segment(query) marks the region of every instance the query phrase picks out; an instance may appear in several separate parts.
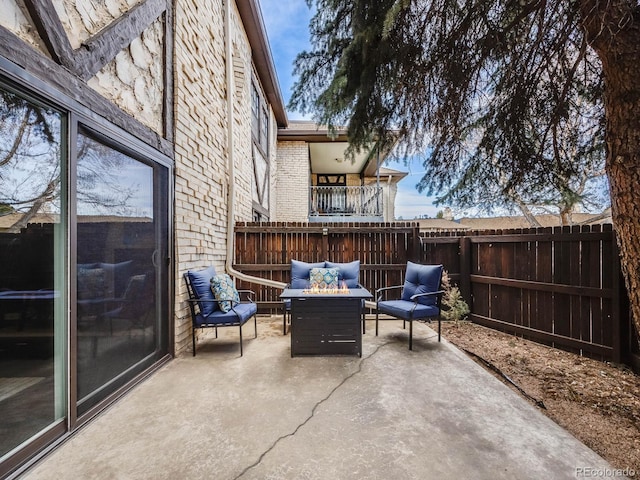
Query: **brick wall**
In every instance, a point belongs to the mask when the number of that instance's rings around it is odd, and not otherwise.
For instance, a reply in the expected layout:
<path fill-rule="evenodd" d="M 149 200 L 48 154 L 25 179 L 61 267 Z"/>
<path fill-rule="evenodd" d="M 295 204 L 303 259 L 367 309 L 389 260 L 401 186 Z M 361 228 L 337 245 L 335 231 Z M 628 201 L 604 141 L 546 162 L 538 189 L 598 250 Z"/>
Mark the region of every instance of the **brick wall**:
<path fill-rule="evenodd" d="M 206 1 L 192 0 L 176 3 L 175 20 L 175 222 L 175 269 L 176 287 L 175 310 L 175 354 L 191 349 L 191 326 L 186 297 L 186 290 L 182 276 L 188 269 L 199 269 L 213 264 L 218 272 L 225 272 L 228 192 L 227 131 L 228 127 L 226 97 L 224 29 L 224 9 L 221 0 Z M 251 79 L 251 57 L 249 45 L 237 12 L 234 7 L 232 35 L 234 74 L 234 108 L 235 196 L 235 220 L 251 221 L 251 184 L 252 180 L 250 109 L 249 83 Z"/>
<path fill-rule="evenodd" d="M 309 170 L 308 147 L 307 143 L 302 141 L 280 141 L 278 145 L 278 170 L 275 176 L 276 180 L 275 191 L 277 216 L 274 220 L 285 222 L 308 222 L 309 194 L 309 182 L 310 174 Z"/>

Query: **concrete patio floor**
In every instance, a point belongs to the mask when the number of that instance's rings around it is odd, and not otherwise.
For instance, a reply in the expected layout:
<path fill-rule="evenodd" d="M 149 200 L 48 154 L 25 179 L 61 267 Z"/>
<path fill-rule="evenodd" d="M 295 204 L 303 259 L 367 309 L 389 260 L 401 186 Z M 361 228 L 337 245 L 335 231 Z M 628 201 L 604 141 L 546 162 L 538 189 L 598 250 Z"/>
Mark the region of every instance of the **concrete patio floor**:
<path fill-rule="evenodd" d="M 258 339 L 253 339 L 253 325 L 245 325 L 245 356 L 239 357 L 236 328 L 221 329 L 221 338 L 201 341 L 196 358 L 185 355 L 172 360 L 22 476 L 25 480 L 73 478 L 98 479 L 444 479 L 580 478 L 579 469 L 611 469 L 603 459 L 444 339 L 439 345 L 435 332 L 422 323 L 414 327 L 414 351 L 408 351 L 408 333 L 399 321 L 382 321 L 380 336 L 375 337 L 371 321 L 363 338 L 363 357 L 290 357 L 290 336 L 283 336 L 281 318 L 258 319 Z"/>

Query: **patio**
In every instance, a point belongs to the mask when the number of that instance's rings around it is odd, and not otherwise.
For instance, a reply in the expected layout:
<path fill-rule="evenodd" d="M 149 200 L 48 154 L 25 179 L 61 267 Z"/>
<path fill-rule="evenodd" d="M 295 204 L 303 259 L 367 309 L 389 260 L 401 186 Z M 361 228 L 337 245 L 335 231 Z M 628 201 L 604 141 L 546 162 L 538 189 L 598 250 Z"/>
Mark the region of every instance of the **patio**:
<path fill-rule="evenodd" d="M 310 479 L 375 478 L 422 479 L 576 478 L 580 468 L 594 471 L 611 467 L 601 458 L 446 341 L 437 342 L 434 331 L 422 324 L 415 325 L 413 353 L 407 350 L 407 333 L 398 321 L 381 322 L 380 337 L 374 337 L 371 320 L 363 337 L 363 358 L 352 356 L 290 358 L 290 337 L 282 335 L 281 317 L 259 318 L 258 339 L 247 336 L 243 358 L 238 355 L 237 329 L 222 329 L 218 340 L 200 341 L 197 358 L 185 354 L 164 366 L 22 477 L 29 480 L 69 478 L 118 479 L 259 479 L 306 478 Z"/>

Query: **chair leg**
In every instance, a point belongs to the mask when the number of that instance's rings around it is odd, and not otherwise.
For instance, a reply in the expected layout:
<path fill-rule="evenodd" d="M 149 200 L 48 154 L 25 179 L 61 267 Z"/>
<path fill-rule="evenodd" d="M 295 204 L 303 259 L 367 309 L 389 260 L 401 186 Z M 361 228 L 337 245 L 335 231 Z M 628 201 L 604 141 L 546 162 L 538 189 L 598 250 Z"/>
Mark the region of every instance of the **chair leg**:
<path fill-rule="evenodd" d="M 410 333 L 409 340 L 409 350 L 412 350 L 412 337 L 413 325 L 413 321 L 409 321 L 409 335 Z"/>
<path fill-rule="evenodd" d="M 240 355 L 243 356 L 243 346 L 242 329 L 242 324 L 240 324 L 239 327 L 240 346 Z"/>
<path fill-rule="evenodd" d="M 255 334 L 254 338 L 257 338 L 257 317 L 258 316 L 254 315 L 254 330 Z"/>
<path fill-rule="evenodd" d="M 441 318 L 442 317 L 438 316 L 438 342 L 442 341 L 441 340 Z"/>
<path fill-rule="evenodd" d="M 193 357 L 197 356 L 196 355 L 196 345 L 195 332 L 195 328 L 196 327 L 192 326 L 192 345 Z"/>
<path fill-rule="evenodd" d="M 378 324 L 379 316 L 379 312 L 376 308 L 376 320 L 375 335 L 378 336 Z"/>

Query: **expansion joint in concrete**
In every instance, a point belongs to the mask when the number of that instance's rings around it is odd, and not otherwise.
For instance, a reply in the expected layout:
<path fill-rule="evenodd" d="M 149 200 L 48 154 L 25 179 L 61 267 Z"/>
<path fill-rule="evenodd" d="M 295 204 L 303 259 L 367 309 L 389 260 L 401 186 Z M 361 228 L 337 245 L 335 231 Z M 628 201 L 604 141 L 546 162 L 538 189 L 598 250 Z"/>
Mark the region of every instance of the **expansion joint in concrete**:
<path fill-rule="evenodd" d="M 331 398 L 346 382 L 362 371 L 364 363 L 372 357 L 383 347 L 393 342 L 390 341 L 377 346 L 373 352 L 367 356 L 361 359 L 356 370 L 347 376 L 337 385 L 323 398 L 316 403 L 312 409 L 310 415 L 302 422 L 290 433 L 283 435 L 276 439 L 272 445 L 260 455 L 257 461 L 247 467 L 239 474 L 233 480 L 237 480 L 244 476 L 248 471 L 256 467 L 261 463 L 265 456 L 269 454 L 281 441 L 287 438 L 292 437 L 314 417 L 318 408 L 325 402 Z"/>

